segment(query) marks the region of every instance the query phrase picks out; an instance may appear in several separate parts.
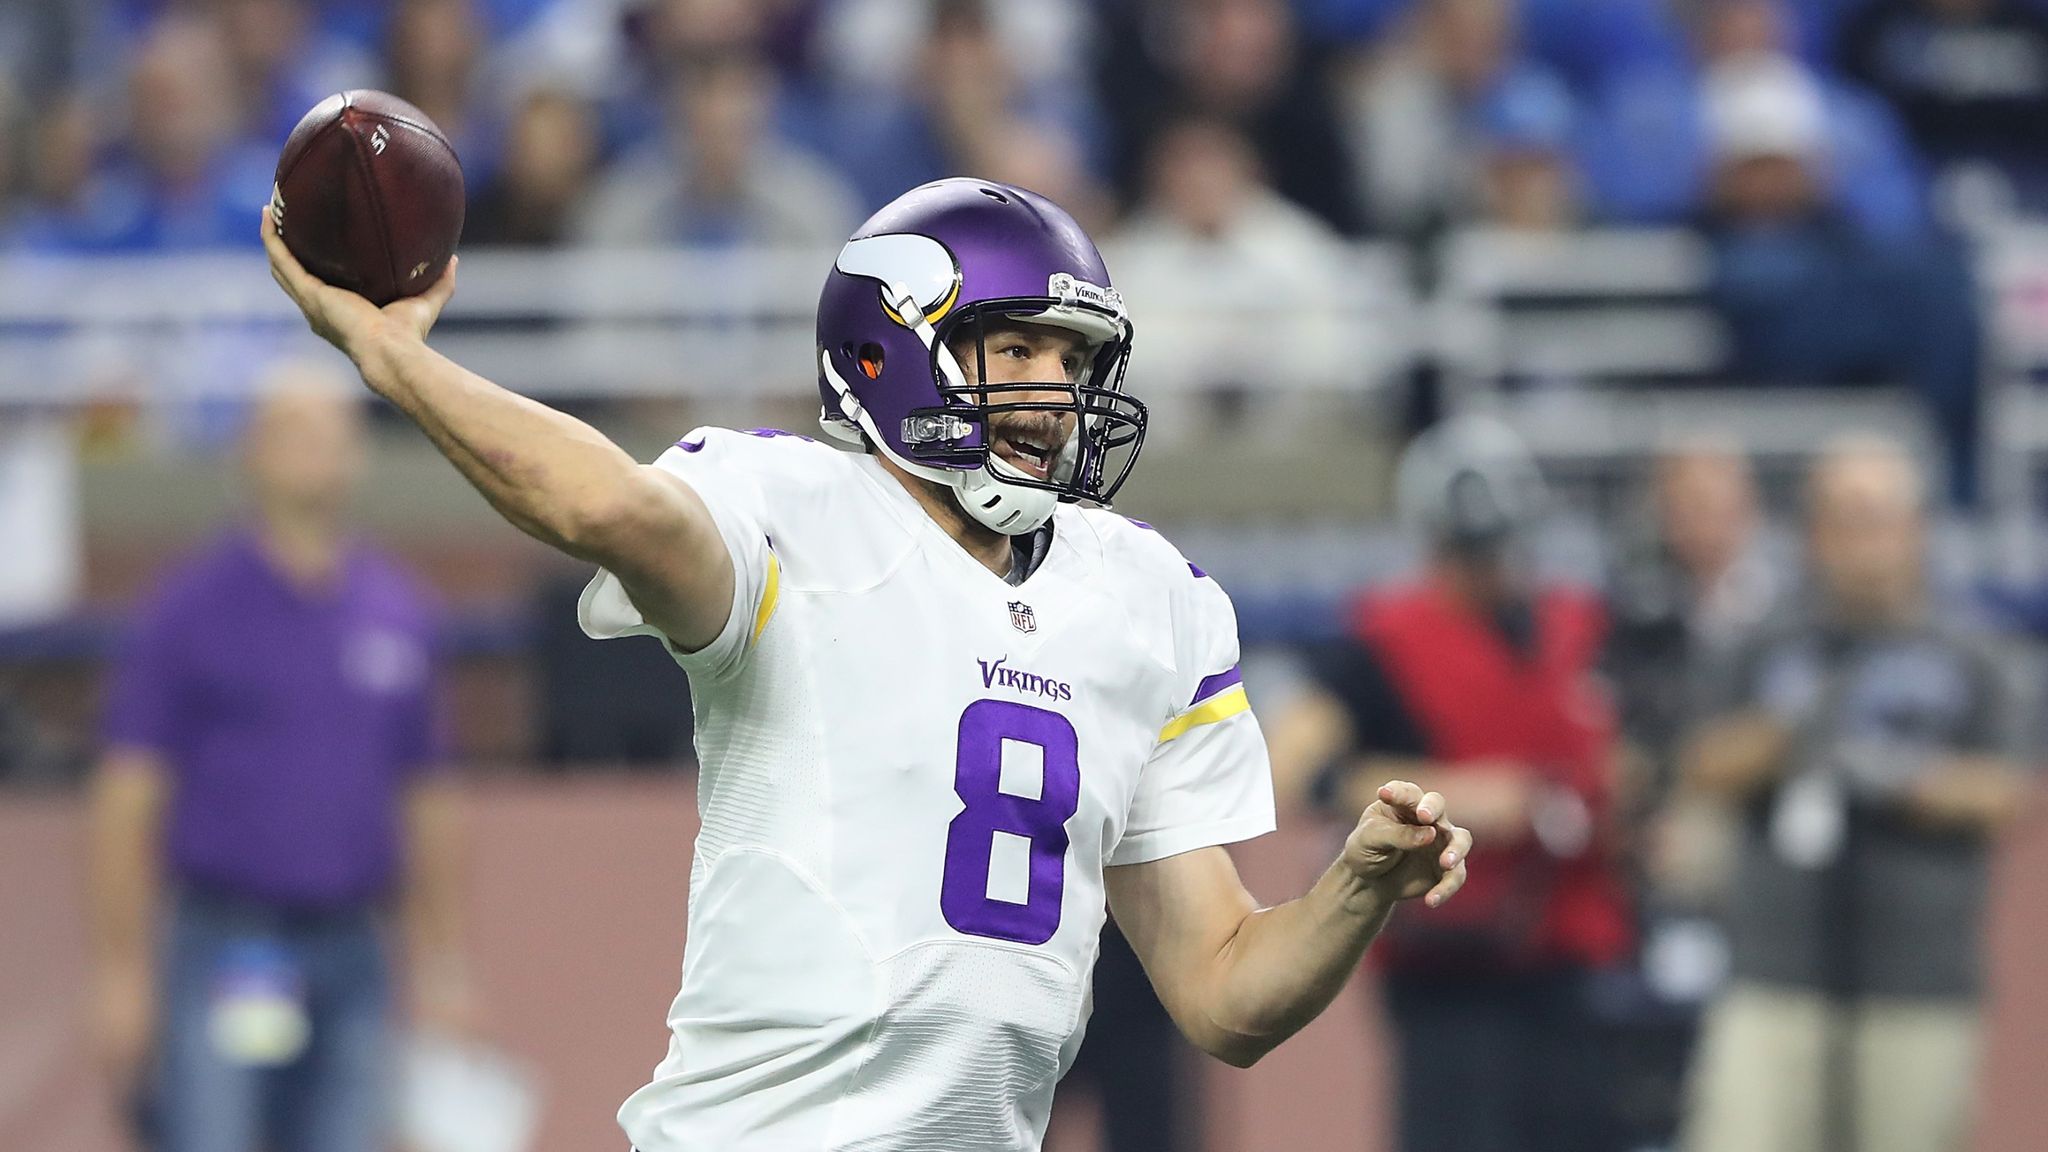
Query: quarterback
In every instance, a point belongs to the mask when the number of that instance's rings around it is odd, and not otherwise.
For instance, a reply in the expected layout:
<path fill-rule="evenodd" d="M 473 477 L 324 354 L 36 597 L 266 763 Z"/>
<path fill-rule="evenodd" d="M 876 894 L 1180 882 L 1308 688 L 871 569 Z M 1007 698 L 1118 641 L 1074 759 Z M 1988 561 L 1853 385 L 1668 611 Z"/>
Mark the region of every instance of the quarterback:
<path fill-rule="evenodd" d="M 601 567 L 579 604 L 590 636 L 655 636 L 689 674 L 697 706 L 701 823 L 690 880 L 686 952 L 666 1056 L 618 1117 L 639 1152 L 1035 1149 L 1088 1017 L 1090 980 L 1106 909 L 1116 917 L 1177 1024 L 1198 1047 L 1238 1066 L 1256 1061 L 1329 1004 L 1398 900 L 1445 901 L 1463 884 L 1470 841 L 1437 794 L 1400 781 L 1383 786 L 1325 875 L 1300 899 L 1260 909 L 1222 846 L 1271 831 L 1275 815 L 1265 746 L 1240 684 L 1235 616 L 1225 592 L 1154 530 L 1105 509 L 1141 448 L 1147 412 L 1121 388 L 1133 330 L 1096 248 L 1066 212 L 1029 190 L 956 178 L 913 189 L 880 211 L 840 250 L 819 300 L 815 354 L 824 438 L 700 428 L 644 466 L 582 422 L 493 385 L 437 354 L 423 340 L 456 285 L 453 267 L 429 293 L 381 308 L 311 277 L 263 222 L 273 273 L 316 331 L 351 357 L 368 386 L 404 411 L 505 519 L 547 544 Z"/>

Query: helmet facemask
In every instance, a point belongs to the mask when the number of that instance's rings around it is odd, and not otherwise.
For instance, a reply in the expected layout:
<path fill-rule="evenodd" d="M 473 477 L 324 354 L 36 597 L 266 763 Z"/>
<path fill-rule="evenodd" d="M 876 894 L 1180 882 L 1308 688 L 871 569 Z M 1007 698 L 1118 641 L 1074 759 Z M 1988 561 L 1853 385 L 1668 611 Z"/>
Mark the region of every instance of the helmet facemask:
<path fill-rule="evenodd" d="M 942 400 L 939 405 L 912 409 L 903 426 L 915 460 L 984 475 L 1000 486 L 1047 492 L 1057 501 L 1089 501 L 1106 507 L 1126 478 L 1142 444 L 1147 416 L 1144 405 L 1121 391 L 1131 344 L 1131 327 L 1118 310 L 1047 297 L 988 300 L 959 310 L 936 329 L 930 348 L 930 369 Z M 974 381 L 988 381 L 988 333 L 1004 320 L 1070 331 L 1081 337 L 1082 365 L 1070 380 L 973 383 L 952 348 L 964 342 Z M 994 451 L 999 435 L 1033 416 L 1042 417 L 1041 430 L 1056 424 L 1065 433 L 1055 447 L 1046 478 L 1033 477 Z"/>

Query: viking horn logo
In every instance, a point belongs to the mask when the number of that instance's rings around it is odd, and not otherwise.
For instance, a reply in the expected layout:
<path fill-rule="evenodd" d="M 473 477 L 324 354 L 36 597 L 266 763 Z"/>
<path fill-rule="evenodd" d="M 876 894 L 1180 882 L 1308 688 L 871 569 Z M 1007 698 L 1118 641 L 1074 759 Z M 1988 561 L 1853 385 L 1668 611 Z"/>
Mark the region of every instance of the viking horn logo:
<path fill-rule="evenodd" d="M 845 244 L 835 263 L 841 273 L 877 280 L 882 287 L 882 308 L 890 318 L 908 327 L 912 325 L 891 301 L 896 291 L 907 292 L 928 323 L 935 323 L 953 309 L 961 292 L 962 274 L 956 259 L 946 246 L 934 238 L 920 234 L 904 233 L 857 238 Z"/>

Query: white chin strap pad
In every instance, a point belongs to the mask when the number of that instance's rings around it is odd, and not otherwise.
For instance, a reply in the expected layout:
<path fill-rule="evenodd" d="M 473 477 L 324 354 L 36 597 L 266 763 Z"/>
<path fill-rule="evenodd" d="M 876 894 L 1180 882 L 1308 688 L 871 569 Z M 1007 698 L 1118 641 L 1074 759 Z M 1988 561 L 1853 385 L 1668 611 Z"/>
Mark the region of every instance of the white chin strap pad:
<path fill-rule="evenodd" d="M 1006 461 L 991 454 L 986 468 L 954 473 L 953 485 L 956 500 L 967 514 L 986 527 L 1003 535 L 1018 536 L 1035 531 L 1050 518 L 1058 502 L 1054 492 L 1004 482 L 999 475 L 1005 472 L 1016 474 L 1016 470 Z"/>

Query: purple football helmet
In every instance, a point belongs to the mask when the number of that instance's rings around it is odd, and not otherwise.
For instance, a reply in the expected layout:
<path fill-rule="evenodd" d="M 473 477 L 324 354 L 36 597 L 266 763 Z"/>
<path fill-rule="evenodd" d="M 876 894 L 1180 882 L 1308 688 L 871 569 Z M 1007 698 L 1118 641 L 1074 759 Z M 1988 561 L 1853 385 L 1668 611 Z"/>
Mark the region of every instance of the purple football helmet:
<path fill-rule="evenodd" d="M 1010 185 L 955 177 L 914 188 L 873 215 L 841 250 L 822 292 L 817 314 L 821 425 L 836 440 L 869 442 L 911 473 L 952 486 L 965 510 L 992 529 L 1012 535 L 1042 525 L 1058 500 L 1108 503 L 1130 471 L 1143 441 L 1147 410 L 1121 391 L 1133 330 L 1096 247 L 1069 214 L 1042 196 Z M 948 342 L 971 332 L 976 380 L 986 379 L 983 327 L 1003 319 L 1062 328 L 1081 336 L 1084 367 L 1069 380 L 971 386 Z M 992 452 L 989 417 L 1012 412 L 1070 414 L 1072 431 L 1039 479 Z"/>

